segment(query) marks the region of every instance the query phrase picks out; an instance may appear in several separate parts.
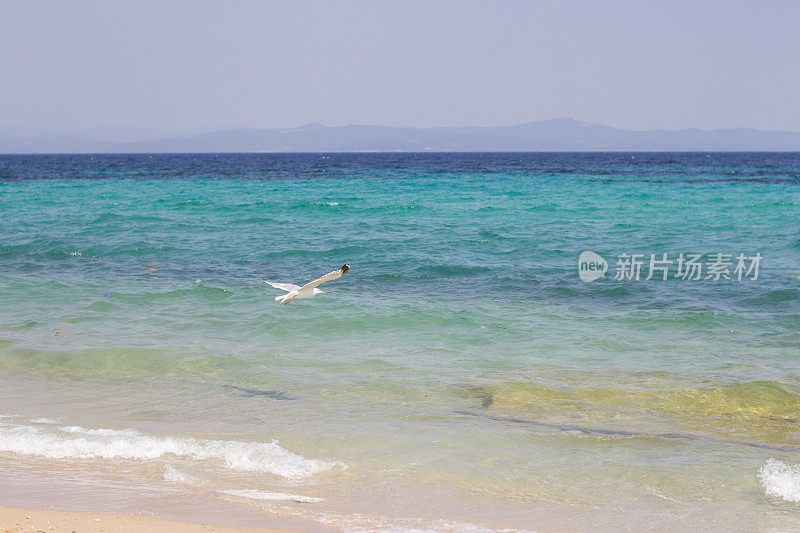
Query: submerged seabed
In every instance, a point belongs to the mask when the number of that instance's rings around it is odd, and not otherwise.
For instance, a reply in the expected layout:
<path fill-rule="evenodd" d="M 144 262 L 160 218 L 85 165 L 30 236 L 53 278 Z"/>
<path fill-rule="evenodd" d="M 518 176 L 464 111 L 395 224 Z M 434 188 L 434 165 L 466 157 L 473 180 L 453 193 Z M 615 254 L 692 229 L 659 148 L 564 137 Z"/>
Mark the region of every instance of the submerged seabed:
<path fill-rule="evenodd" d="M 0 156 L 0 466 L 7 475 L 35 468 L 68 474 L 113 492 L 120 480 L 156 492 L 202 494 L 344 529 L 651 528 L 757 529 L 791 527 L 800 517 L 800 154 L 636 154 L 377 154 Z M 618 254 L 762 254 L 757 280 L 613 280 Z M 325 296 L 280 307 L 260 278 L 289 282 L 309 280 L 348 262 L 353 270 L 325 287 Z M 584 250 L 596 251 L 610 262 L 606 278 L 584 284 L 577 275 L 577 257 Z"/>

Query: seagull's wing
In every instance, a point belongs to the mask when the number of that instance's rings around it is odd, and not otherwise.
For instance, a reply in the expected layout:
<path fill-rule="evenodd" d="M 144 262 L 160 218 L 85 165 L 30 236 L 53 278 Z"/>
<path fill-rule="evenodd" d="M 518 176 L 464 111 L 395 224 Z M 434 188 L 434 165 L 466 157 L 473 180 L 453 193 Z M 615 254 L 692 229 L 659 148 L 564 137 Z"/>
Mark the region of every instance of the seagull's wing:
<path fill-rule="evenodd" d="M 345 264 L 339 269 L 335 271 L 329 273 L 315 280 L 308 283 L 301 288 L 301 290 L 306 289 L 311 289 L 325 282 L 339 278 L 347 272 L 350 268 L 349 264 Z"/>
<path fill-rule="evenodd" d="M 288 292 L 301 289 L 298 285 L 286 283 L 277 283 L 271 282 L 261 279 L 265 283 L 275 288 L 283 290 Z"/>

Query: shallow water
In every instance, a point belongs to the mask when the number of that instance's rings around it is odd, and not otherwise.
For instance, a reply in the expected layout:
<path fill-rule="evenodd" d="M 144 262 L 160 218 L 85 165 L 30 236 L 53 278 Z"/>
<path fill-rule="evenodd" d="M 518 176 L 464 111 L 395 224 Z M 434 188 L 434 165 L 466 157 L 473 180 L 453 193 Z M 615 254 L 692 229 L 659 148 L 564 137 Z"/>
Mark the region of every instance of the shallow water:
<path fill-rule="evenodd" d="M 0 156 L 0 415 L 0 460 L 7 470 L 31 463 L 172 490 L 177 486 L 346 529 L 407 528 L 429 529 L 574 527 L 639 528 L 701 524 L 709 529 L 787 527 L 800 519 L 800 363 L 800 155 L 794 154 L 440 154 Z M 758 278 L 702 280 L 666 279 L 614 280 L 619 254 L 665 254 L 675 260 L 680 253 L 762 255 Z M 259 278 L 288 282 L 308 281 L 347 262 L 350 273 L 324 286 L 327 295 L 281 307 Z M 578 255 L 588 249 L 609 262 L 607 277 L 585 284 L 578 276 Z"/>

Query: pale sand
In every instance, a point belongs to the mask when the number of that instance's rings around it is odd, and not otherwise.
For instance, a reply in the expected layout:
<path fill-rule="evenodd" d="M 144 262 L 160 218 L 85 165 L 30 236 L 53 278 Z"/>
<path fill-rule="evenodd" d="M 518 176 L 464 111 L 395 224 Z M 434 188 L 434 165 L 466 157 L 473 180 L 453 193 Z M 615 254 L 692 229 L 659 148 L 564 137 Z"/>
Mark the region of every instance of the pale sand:
<path fill-rule="evenodd" d="M 278 528 L 238 527 L 175 522 L 140 515 L 128 514 L 115 514 L 44 510 L 30 510 L 0 507 L 0 532 L 7 533 L 53 532 L 58 533 L 147 532 L 182 533 L 195 532 L 234 533 L 277 532 L 289 532 L 297 530 Z"/>
<path fill-rule="evenodd" d="M 169 484 L 155 485 L 143 484 L 138 480 L 131 480 L 78 470 L 46 468 L 33 462 L 6 461 L 0 460 L 0 533 L 11 532 L 53 531 L 66 532 L 175 532 L 202 531 L 250 533 L 257 531 L 300 531 L 312 533 L 331 533 L 337 530 L 306 518 L 272 514 L 257 506 L 224 499 L 207 492 L 190 490 L 185 487 Z M 298 510 L 302 510 L 304 504 L 297 504 Z"/>

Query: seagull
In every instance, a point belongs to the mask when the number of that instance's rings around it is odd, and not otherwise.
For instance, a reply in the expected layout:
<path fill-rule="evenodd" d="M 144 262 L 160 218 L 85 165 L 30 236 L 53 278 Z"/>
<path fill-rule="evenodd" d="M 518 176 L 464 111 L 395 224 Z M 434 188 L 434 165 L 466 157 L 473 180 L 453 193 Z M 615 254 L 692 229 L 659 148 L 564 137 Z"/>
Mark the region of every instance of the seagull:
<path fill-rule="evenodd" d="M 318 294 L 325 294 L 325 292 L 315 288 L 319 285 L 325 282 L 340 278 L 351 268 L 347 263 L 340 268 L 302 286 L 286 283 L 276 283 L 260 279 L 265 283 L 275 288 L 287 291 L 285 294 L 275 297 L 275 300 L 286 305 L 290 303 L 295 299 L 304 299 L 311 298 Z"/>

